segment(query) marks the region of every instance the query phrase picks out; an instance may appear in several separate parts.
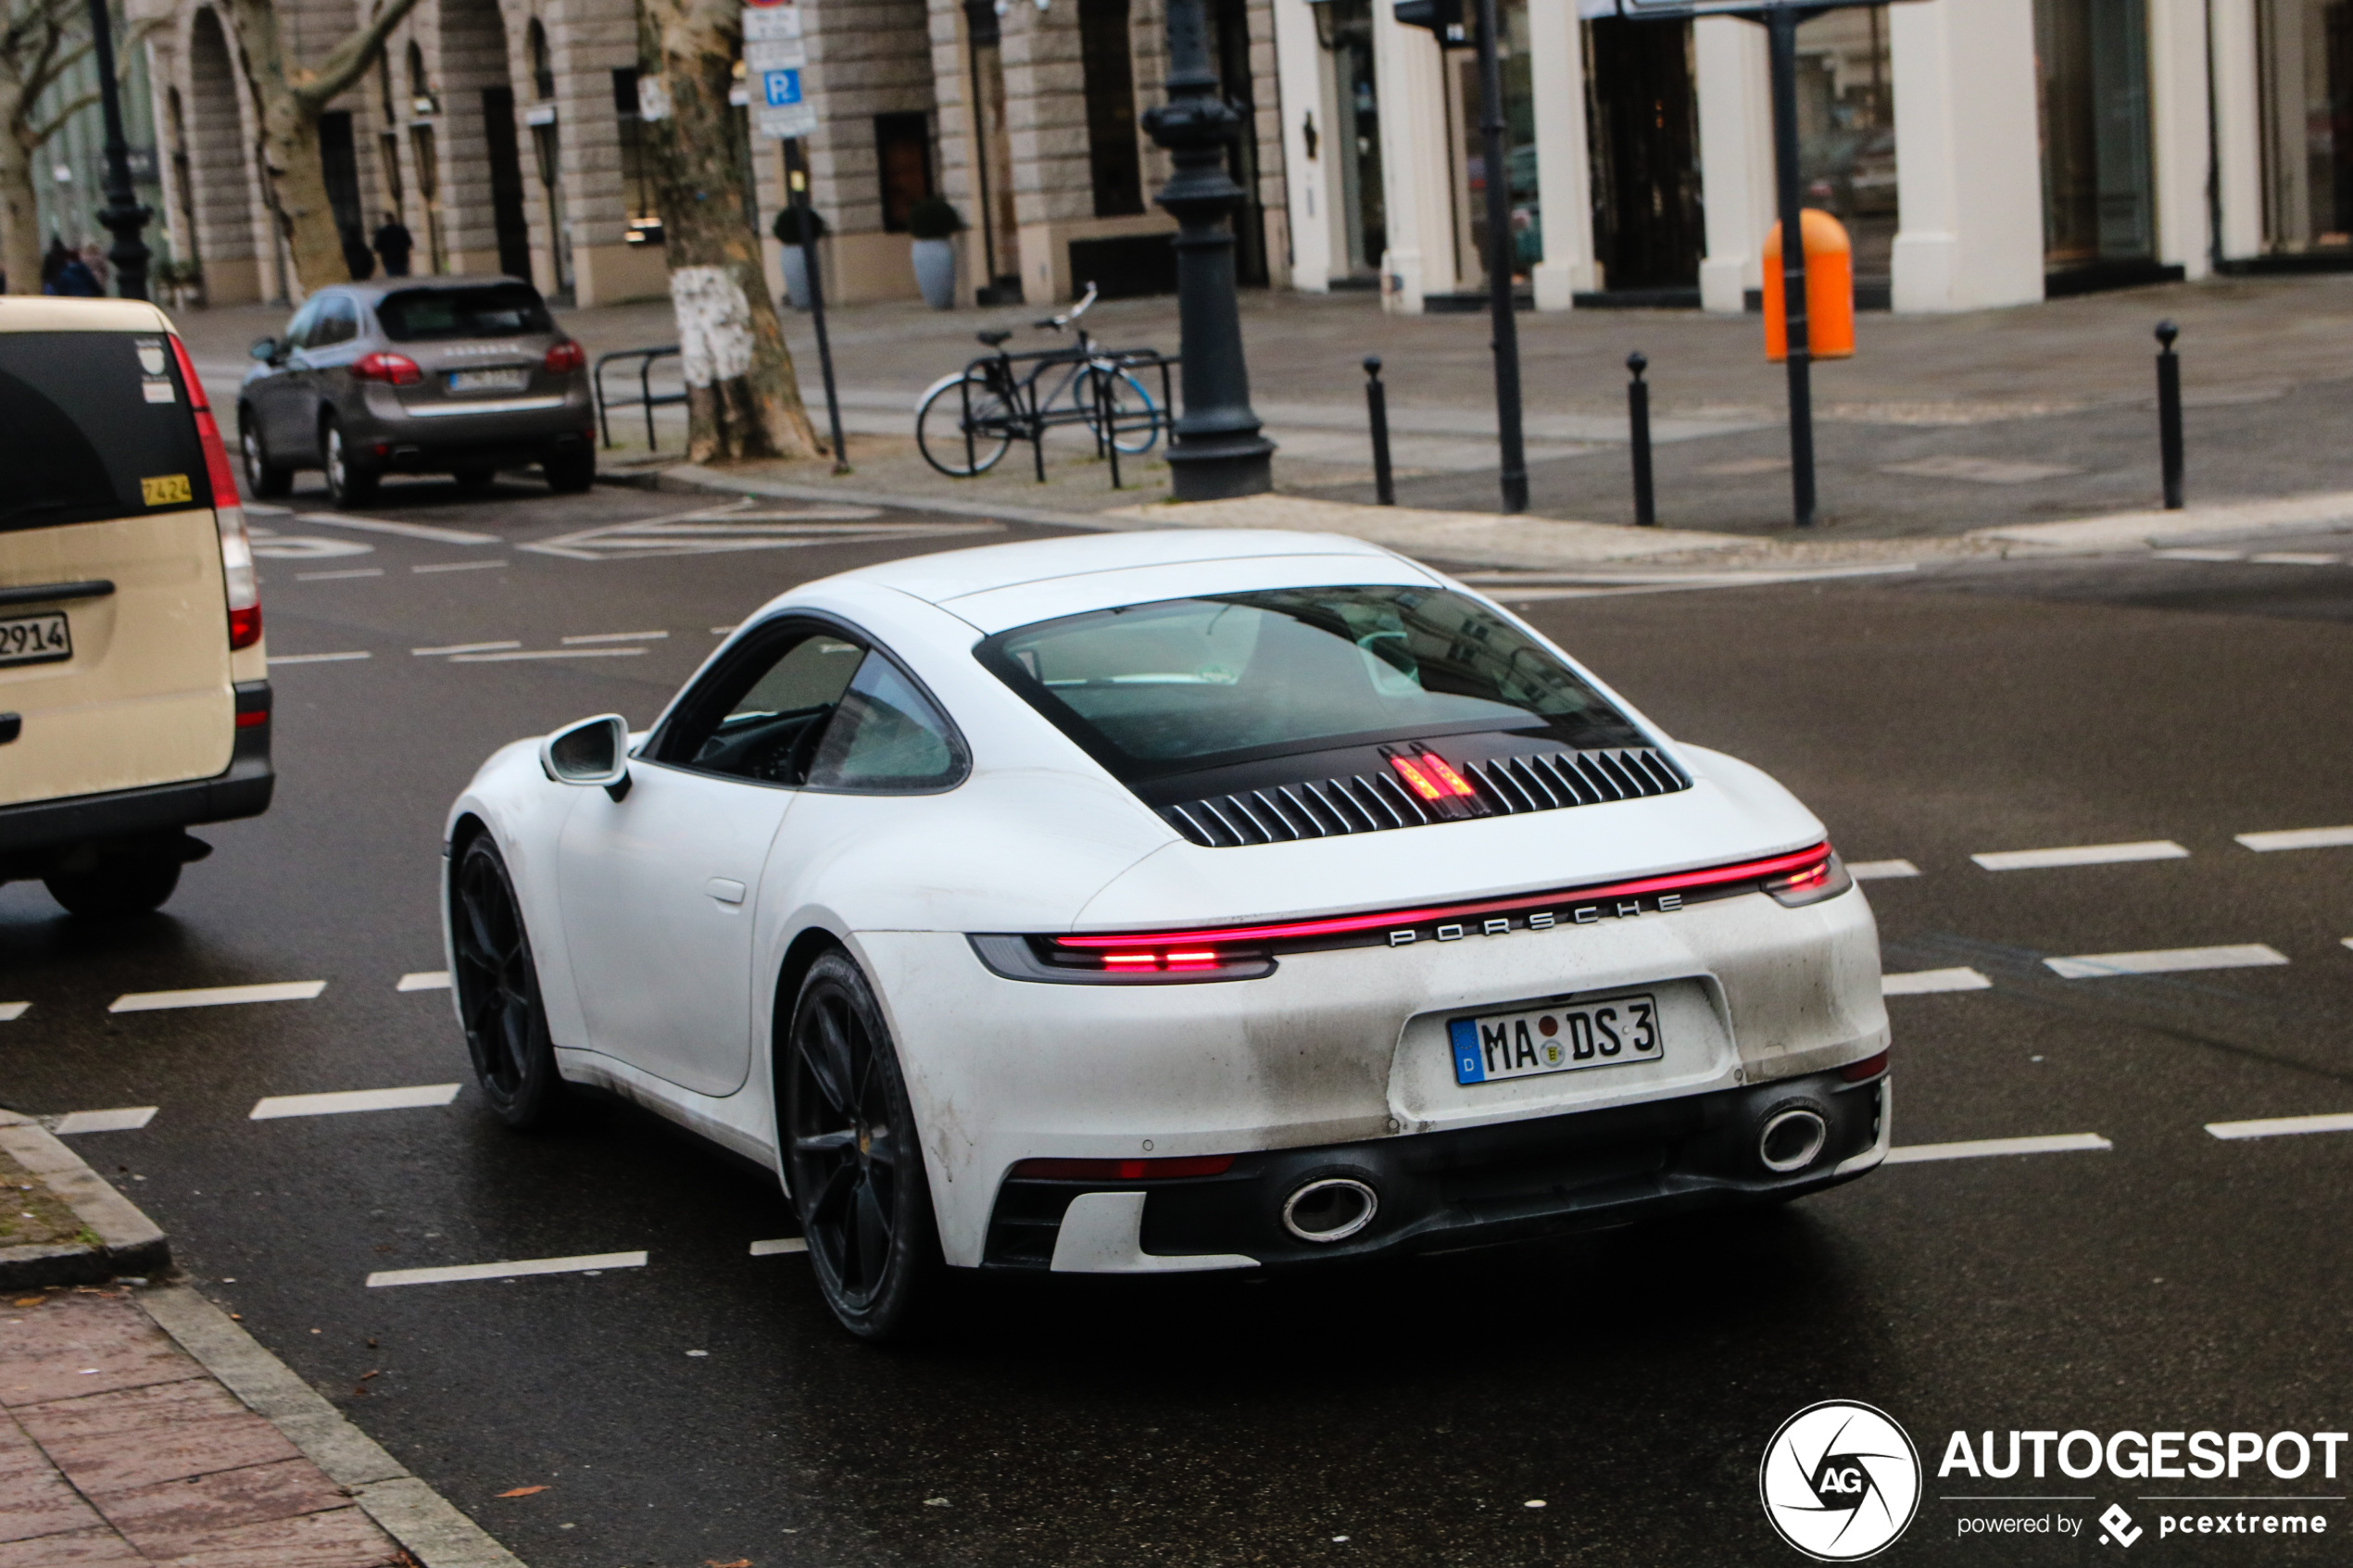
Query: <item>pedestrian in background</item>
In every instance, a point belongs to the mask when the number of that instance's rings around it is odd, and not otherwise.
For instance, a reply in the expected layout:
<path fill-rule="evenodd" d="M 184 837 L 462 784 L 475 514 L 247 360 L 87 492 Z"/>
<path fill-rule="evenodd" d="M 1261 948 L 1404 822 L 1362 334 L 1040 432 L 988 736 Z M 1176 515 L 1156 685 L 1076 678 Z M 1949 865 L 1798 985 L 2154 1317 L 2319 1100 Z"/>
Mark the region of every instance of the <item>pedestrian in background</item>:
<path fill-rule="evenodd" d="M 103 297 L 104 291 L 83 258 L 60 245 L 63 257 L 53 280 L 44 284 L 43 292 L 46 295 L 72 297 Z"/>
<path fill-rule="evenodd" d="M 373 276 L 376 265 L 375 257 L 363 237 L 361 229 L 356 223 L 343 226 L 341 232 L 342 251 L 346 267 L 352 281 L 366 281 Z"/>
<path fill-rule="evenodd" d="M 101 296 L 106 295 L 110 277 L 110 269 L 102 247 L 95 241 L 83 244 L 79 257 L 94 283 L 96 294 Z"/>
<path fill-rule="evenodd" d="M 413 241 L 409 232 L 394 213 L 384 212 L 384 221 L 373 236 L 373 249 L 382 259 L 386 277 L 404 277 L 409 275 Z"/>
<path fill-rule="evenodd" d="M 53 235 L 51 245 L 44 254 L 40 275 L 41 293 L 45 294 L 55 293 L 53 286 L 65 266 L 73 259 L 72 254 L 65 245 L 60 236 Z"/>

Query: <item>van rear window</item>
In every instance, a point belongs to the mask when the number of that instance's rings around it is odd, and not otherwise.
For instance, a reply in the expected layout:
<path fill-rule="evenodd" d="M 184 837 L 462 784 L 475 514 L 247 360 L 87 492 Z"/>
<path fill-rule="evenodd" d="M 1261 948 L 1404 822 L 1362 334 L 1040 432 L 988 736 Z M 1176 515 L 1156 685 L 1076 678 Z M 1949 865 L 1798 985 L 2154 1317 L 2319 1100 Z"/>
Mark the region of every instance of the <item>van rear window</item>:
<path fill-rule="evenodd" d="M 376 304 L 375 313 L 387 338 L 403 343 L 519 336 L 553 332 L 553 323 L 540 295 L 527 284 L 510 283 L 468 288 L 413 289 L 388 295 Z"/>
<path fill-rule="evenodd" d="M 161 333 L 65 332 L 0 332 L 0 532 L 154 514 L 212 505 L 205 458 L 170 343 Z"/>

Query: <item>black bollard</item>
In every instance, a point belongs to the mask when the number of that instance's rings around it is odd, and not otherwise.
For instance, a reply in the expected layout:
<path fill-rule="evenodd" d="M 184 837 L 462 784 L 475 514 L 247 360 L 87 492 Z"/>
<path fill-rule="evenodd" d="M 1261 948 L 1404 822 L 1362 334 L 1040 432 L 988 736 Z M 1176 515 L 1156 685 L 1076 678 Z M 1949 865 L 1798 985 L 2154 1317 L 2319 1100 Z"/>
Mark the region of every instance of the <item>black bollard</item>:
<path fill-rule="evenodd" d="M 1392 470 L 1384 384 L 1379 378 L 1383 361 L 1377 356 L 1369 356 L 1362 362 L 1367 376 L 1366 393 L 1373 454 L 1378 503 L 1383 506 L 1394 506 L 1396 501 Z"/>
<path fill-rule="evenodd" d="M 1643 354 L 1634 351 L 1625 361 L 1631 376 L 1628 391 L 1636 521 L 1640 526 L 1657 526 L 1655 499 L 1648 385 L 1643 379 L 1648 361 Z"/>
<path fill-rule="evenodd" d="M 2180 332 L 2175 323 L 2169 320 L 2159 321 L 2154 332 L 2161 346 L 2157 359 L 2163 497 L 2164 509 L 2182 509 L 2183 506 L 2183 474 L 2184 461 L 2179 358 L 2172 348 Z"/>

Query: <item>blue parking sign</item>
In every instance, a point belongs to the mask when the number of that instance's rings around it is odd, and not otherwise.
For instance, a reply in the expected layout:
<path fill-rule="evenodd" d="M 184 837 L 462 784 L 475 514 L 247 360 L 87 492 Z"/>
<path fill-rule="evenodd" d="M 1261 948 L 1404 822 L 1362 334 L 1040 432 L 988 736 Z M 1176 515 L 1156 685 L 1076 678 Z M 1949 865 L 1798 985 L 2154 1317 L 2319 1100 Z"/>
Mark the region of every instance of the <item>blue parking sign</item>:
<path fill-rule="evenodd" d="M 764 102 L 769 107 L 795 107 L 803 101 L 799 69 L 770 69 L 762 74 Z"/>

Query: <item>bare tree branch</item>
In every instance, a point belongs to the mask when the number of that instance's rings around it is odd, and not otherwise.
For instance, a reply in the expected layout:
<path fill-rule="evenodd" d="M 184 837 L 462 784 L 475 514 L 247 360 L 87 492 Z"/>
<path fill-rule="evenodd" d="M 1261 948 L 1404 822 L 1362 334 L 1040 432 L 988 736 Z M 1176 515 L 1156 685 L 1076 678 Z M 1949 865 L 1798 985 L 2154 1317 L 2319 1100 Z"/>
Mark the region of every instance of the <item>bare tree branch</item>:
<path fill-rule="evenodd" d="M 98 103 L 100 97 L 94 91 L 83 94 L 66 105 L 44 126 L 26 126 L 25 136 L 28 150 L 37 149 L 60 132 L 74 116 Z"/>
<path fill-rule="evenodd" d="M 374 60 L 392 31 L 407 17 L 417 0 L 386 0 L 368 27 L 347 37 L 313 69 L 290 85 L 296 96 L 311 114 L 316 114 L 360 78 Z"/>

